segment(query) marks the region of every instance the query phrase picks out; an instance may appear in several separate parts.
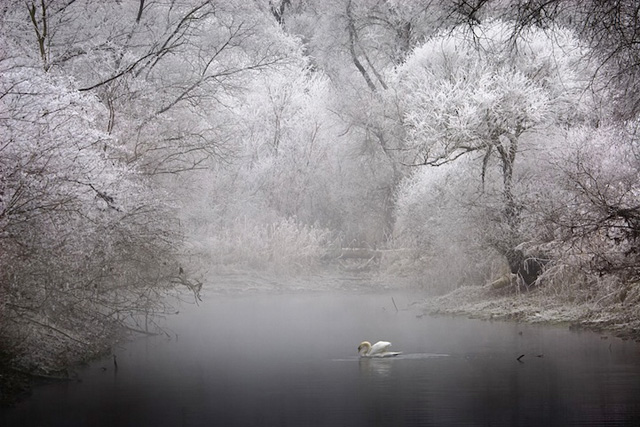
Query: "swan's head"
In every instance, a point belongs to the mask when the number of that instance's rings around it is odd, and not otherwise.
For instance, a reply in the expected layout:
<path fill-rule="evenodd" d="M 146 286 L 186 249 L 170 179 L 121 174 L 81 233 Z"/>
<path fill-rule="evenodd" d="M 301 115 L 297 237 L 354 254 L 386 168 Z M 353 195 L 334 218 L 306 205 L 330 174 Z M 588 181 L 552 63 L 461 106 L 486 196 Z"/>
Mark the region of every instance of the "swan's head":
<path fill-rule="evenodd" d="M 361 354 L 365 353 L 366 354 L 371 348 L 371 343 L 367 341 L 364 341 L 360 343 L 358 347 L 358 353 Z"/>

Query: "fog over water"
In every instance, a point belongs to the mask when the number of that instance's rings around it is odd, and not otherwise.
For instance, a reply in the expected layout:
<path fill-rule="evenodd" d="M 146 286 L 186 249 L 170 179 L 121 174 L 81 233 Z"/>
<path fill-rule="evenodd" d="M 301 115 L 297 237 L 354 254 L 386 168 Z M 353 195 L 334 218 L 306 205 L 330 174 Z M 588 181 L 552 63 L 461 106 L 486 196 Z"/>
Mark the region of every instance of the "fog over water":
<path fill-rule="evenodd" d="M 640 420 L 640 346 L 636 343 L 558 328 L 442 317 L 424 317 L 411 303 L 419 297 L 396 294 L 317 293 L 253 294 L 241 296 L 206 295 L 200 306 L 184 306 L 180 315 L 167 319 L 167 336 L 143 337 L 116 349 L 118 371 L 114 371 L 111 355 L 79 371 L 81 382 L 55 383 L 36 388 L 32 396 L 13 408 L 0 411 L 1 426 L 69 426 L 80 425 L 105 426 L 198 426 L 263 426 L 470 425 L 630 425 Z M 357 359 L 357 347 L 361 340 L 389 340 L 402 355 L 389 359 Z"/>

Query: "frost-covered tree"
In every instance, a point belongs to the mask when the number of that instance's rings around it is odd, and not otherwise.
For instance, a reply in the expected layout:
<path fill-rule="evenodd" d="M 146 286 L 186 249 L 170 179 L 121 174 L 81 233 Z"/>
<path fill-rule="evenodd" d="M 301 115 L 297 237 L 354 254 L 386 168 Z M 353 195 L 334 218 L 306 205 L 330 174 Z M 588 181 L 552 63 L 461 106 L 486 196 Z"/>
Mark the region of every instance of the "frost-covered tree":
<path fill-rule="evenodd" d="M 343 170 L 349 170 L 349 187 L 357 188 L 363 196 L 339 209 L 351 211 L 348 216 L 356 218 L 366 212 L 367 218 L 377 218 L 378 224 L 365 226 L 357 233 L 360 237 L 377 235 L 369 244 L 380 244 L 392 229 L 393 194 L 401 176 L 396 164 L 390 160 L 388 151 L 397 130 L 392 121 L 386 119 L 378 94 L 387 87 L 385 70 L 403 60 L 413 47 L 427 36 L 433 34 L 442 23 L 442 8 L 433 2 L 425 1 L 404 2 L 384 0 L 374 1 L 350 0 L 332 0 L 320 3 L 300 0 L 268 2 L 279 18 L 280 25 L 289 33 L 300 37 L 312 66 L 327 75 L 339 94 L 332 105 L 342 137 L 348 147 L 342 157 Z"/>
<path fill-rule="evenodd" d="M 5 48 L 0 59 L 0 177 L 0 351 L 16 358 L 15 365 L 44 374 L 107 349 L 121 326 L 140 327 L 139 322 L 165 308 L 160 297 L 171 289 L 170 276 L 177 274 L 175 256 L 179 237 L 165 193 L 154 187 L 134 164 L 124 163 L 122 149 L 113 138 L 96 126 L 109 114 L 95 96 L 78 92 L 75 80 L 43 69 L 40 63 L 20 55 L 20 49 L 4 34 L 1 39 Z"/>
<path fill-rule="evenodd" d="M 435 168 L 417 168 L 400 183 L 396 196 L 394 242 L 401 257 L 388 256 L 387 269 L 395 274 L 414 276 L 417 283 L 429 290 L 438 292 L 447 291 L 463 285 L 471 285 L 486 282 L 496 272 L 499 258 L 497 253 L 488 249 L 486 243 L 487 228 L 482 222 L 486 215 L 488 202 L 477 203 L 477 185 L 469 185 L 468 171 L 478 169 L 473 163 L 470 157 Z"/>
<path fill-rule="evenodd" d="M 247 82 L 241 98 L 227 117 L 236 130 L 227 137 L 236 148 L 233 157 L 198 176 L 190 176 L 190 181 L 198 180 L 202 189 L 196 196 L 203 201 L 191 200 L 199 209 L 186 216 L 203 251 L 215 254 L 217 260 L 238 265 L 250 261 L 252 266 L 268 266 L 277 269 L 316 263 L 321 258 L 322 244 L 326 242 L 324 228 L 333 225 L 329 214 L 331 194 L 330 186 L 336 181 L 331 162 L 333 146 L 332 136 L 335 132 L 328 124 L 327 103 L 332 93 L 328 80 L 321 73 L 311 72 L 302 56 L 292 56 L 287 64 L 280 64 Z M 233 233 L 236 237 L 227 242 L 228 233 Z"/>
<path fill-rule="evenodd" d="M 176 173 L 187 170 L 205 168 L 210 160 L 230 155 L 234 147 L 228 147 L 225 111 L 237 101 L 236 97 L 254 76 L 278 63 L 284 62 L 297 46 L 279 28 L 275 23 L 252 3 L 236 1 L 224 2 L 181 0 L 169 2 L 99 2 L 87 0 L 60 3 L 47 0 L 13 4 L 7 8 L 3 25 L 25 54 L 40 61 L 46 71 L 75 76 L 79 90 L 94 93 L 109 110 L 109 114 L 99 126 L 128 148 L 127 161 L 139 163 L 148 174 Z"/>
<path fill-rule="evenodd" d="M 601 276 L 614 276 L 631 281 L 640 277 L 639 261 L 640 249 L 640 155 L 636 123 L 632 122 L 623 127 L 615 125 L 602 126 L 598 128 L 580 127 L 572 130 L 556 144 L 563 145 L 547 155 L 545 162 L 548 166 L 541 181 L 528 196 L 533 207 L 531 220 L 535 221 L 534 239 L 541 242 L 561 256 L 566 264 L 579 266 L 583 271 Z"/>
<path fill-rule="evenodd" d="M 531 27 L 545 29 L 550 29 L 558 25 L 573 29 L 581 40 L 591 48 L 589 59 L 597 64 L 592 73 L 594 88 L 606 91 L 617 120 L 627 120 L 636 116 L 640 111 L 640 94 L 637 89 L 640 76 L 639 56 L 640 12 L 637 2 L 625 0 L 586 0 L 582 1 L 562 0 L 521 0 L 505 2 L 500 0 L 464 0 L 450 2 L 447 6 L 452 19 L 470 26 L 475 26 L 484 19 L 492 17 L 500 17 L 514 22 L 513 37 Z"/>
<path fill-rule="evenodd" d="M 574 35 L 569 31 L 558 28 L 548 32 L 532 28 L 522 32 L 516 40 L 512 38 L 513 30 L 511 24 L 495 21 L 472 28 L 460 27 L 432 38 L 413 52 L 406 62 L 397 68 L 392 75 L 391 95 L 400 112 L 402 122 L 407 132 L 406 141 L 398 148 L 401 163 L 414 166 L 439 166 L 469 155 L 475 155 L 481 166 L 481 179 L 483 183 L 495 158 L 501 174 L 503 201 L 503 220 L 515 235 L 519 221 L 518 206 L 513 189 L 514 169 L 518 155 L 523 149 L 521 142 L 526 135 L 543 132 L 554 126 L 564 126 L 581 118 L 588 105 L 582 68 L 584 52 Z M 514 234 L 505 244 L 504 250 L 517 242 Z"/>
<path fill-rule="evenodd" d="M 314 66 L 324 71 L 338 85 L 353 86 L 374 91 L 382 90 L 386 85 L 384 71 L 389 65 L 401 62 L 414 46 L 427 36 L 432 34 L 446 22 L 447 9 L 431 1 L 419 0 L 408 2 L 392 0 L 330 0 L 322 2 L 316 2 L 305 0 L 260 0 L 264 9 L 269 9 L 275 18 L 286 31 L 301 38 Z"/>

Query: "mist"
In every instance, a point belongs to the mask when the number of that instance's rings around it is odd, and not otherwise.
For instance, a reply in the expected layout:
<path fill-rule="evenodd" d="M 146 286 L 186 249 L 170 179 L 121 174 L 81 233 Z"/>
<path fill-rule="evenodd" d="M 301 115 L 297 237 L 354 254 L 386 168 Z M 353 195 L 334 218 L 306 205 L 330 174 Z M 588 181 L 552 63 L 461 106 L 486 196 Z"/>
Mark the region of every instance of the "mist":
<path fill-rule="evenodd" d="M 260 414 L 272 405 L 285 405 L 266 417 L 223 410 L 228 424 L 340 423 L 341 416 L 320 417 L 337 404 L 348 419 L 368 413 L 389 395 L 365 392 L 359 404 L 355 375 L 376 391 L 378 373 L 397 391 L 419 363 L 411 390 L 416 420 L 394 400 L 405 424 L 464 422 L 453 414 L 467 406 L 447 406 L 436 390 L 447 385 L 423 386 L 441 363 L 460 382 L 475 381 L 454 372 L 475 354 L 469 334 L 478 324 L 470 321 L 453 334 L 458 321 L 429 317 L 446 314 L 550 324 L 562 322 L 627 340 L 639 339 L 640 169 L 637 130 L 638 105 L 637 12 L 633 5 L 618 1 L 609 9 L 596 2 L 505 5 L 497 1 L 464 2 L 332 0 L 327 2 L 210 0 L 102 2 L 91 0 L 10 2 L 0 5 L 0 375 L 4 379 L 2 403 L 15 403 L 35 378 L 68 381 L 84 363 L 99 390 L 114 354 L 120 361 L 116 384 L 160 378 L 157 388 L 202 387 L 204 396 L 242 409 L 245 390 L 259 390 Z M 392 342 L 403 354 L 394 361 L 360 361 L 355 350 L 362 340 Z M 288 393 L 260 401 L 289 370 L 317 385 L 306 388 L 294 378 L 284 389 L 303 388 L 302 399 L 287 408 Z M 525 416 L 491 400 L 485 420 L 507 423 Z M 481 356 L 513 359 L 513 351 L 490 331 L 510 326 L 484 326 L 480 333 L 501 350 Z M 577 402 L 560 396 L 559 383 L 536 383 L 555 398 L 535 404 L 568 408 Z M 634 418 L 637 404 L 625 396 L 636 389 L 625 383 L 614 393 Z M 223 370 L 210 370 L 205 361 L 210 354 L 218 365 L 237 359 L 225 380 Z M 539 420 L 552 423 L 584 421 L 552 411 Z M 518 374 L 508 370 L 509 390 L 519 395 Z M 230 397 L 214 388 L 218 381 L 238 395 Z M 158 347 L 158 354 L 141 352 L 141 344 Z M 570 368 L 552 363 L 545 375 Z M 118 393 L 111 389 L 109 401 L 119 408 Z M 26 416 L 27 403 L 10 418 Z M 347 392 L 320 378 L 326 374 Z M 368 421 L 390 420 L 377 412 Z M 146 377 L 144 362 L 157 366 Z M 470 376 L 490 388 L 489 379 Z M 572 378 L 570 384 L 596 381 Z M 536 411 L 527 403 L 524 415 Z"/>

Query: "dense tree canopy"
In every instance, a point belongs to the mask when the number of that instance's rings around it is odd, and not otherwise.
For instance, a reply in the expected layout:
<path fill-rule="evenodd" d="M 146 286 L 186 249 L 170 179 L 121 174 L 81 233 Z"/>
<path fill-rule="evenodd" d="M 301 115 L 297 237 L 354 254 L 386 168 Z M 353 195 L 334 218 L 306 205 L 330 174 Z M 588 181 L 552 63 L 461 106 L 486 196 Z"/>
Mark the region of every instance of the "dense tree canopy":
<path fill-rule="evenodd" d="M 554 127 L 577 123 L 587 115 L 587 108 L 592 108 L 587 95 L 587 72 L 581 62 L 585 55 L 578 42 L 568 30 L 556 29 L 551 37 L 547 32 L 536 29 L 521 32 L 517 38 L 512 38 L 513 26 L 498 20 L 471 29 L 460 27 L 432 38 L 423 45 L 415 49 L 412 54 L 393 74 L 393 94 L 408 136 L 397 150 L 402 152 L 401 161 L 409 165 L 423 165 L 440 166 L 464 156 L 476 154 L 482 165 L 481 175 L 483 184 L 493 157 L 497 157 L 501 170 L 505 220 L 515 227 L 518 221 L 517 207 L 513 192 L 514 169 L 523 136 L 531 132 L 543 133 Z"/>

